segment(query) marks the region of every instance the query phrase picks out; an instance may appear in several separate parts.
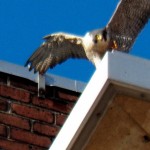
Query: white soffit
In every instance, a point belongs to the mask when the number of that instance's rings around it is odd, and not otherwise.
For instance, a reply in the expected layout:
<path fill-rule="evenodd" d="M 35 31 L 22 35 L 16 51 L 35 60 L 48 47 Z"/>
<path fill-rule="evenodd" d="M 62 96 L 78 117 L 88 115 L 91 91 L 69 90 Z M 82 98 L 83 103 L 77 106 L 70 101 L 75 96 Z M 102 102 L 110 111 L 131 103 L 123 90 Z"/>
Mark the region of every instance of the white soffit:
<path fill-rule="evenodd" d="M 111 84 L 117 85 L 127 88 L 125 87 L 135 90 L 140 90 L 146 92 L 150 91 L 150 61 L 119 52 L 107 52 L 105 55 L 98 68 L 93 75 L 75 106 L 69 116 L 59 133 L 53 143 L 49 150 L 77 150 L 77 140 L 80 145 L 84 145 L 82 142 L 86 142 L 83 139 L 88 139 L 88 137 L 83 137 L 85 136 L 81 134 L 85 130 L 88 132 L 93 132 L 89 130 L 88 129 L 89 124 L 94 124 L 95 119 L 93 116 L 93 121 L 89 121 L 92 116 L 93 112 L 95 112 L 97 107 L 97 105 L 101 105 L 102 98 L 105 93 L 108 96 L 110 95 L 104 92 L 106 92 Z M 105 103 L 104 106 L 100 106 L 103 112 L 108 104 L 108 102 L 102 101 Z M 93 126 L 95 125 L 91 125 L 91 129 Z M 83 140 L 83 141 L 80 142 L 80 140 Z M 98 121 L 99 117 L 97 117 Z"/>

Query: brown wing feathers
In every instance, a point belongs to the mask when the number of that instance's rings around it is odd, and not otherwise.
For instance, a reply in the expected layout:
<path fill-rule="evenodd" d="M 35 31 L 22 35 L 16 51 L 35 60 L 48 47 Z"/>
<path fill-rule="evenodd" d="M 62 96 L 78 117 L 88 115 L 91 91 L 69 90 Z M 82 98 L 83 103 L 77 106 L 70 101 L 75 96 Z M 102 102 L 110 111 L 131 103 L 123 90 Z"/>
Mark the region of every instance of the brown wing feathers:
<path fill-rule="evenodd" d="M 107 26 L 107 28 L 110 32 L 111 39 L 116 40 L 116 41 L 118 45 L 118 50 L 124 50 L 126 51 L 130 49 L 134 42 L 137 36 L 143 28 L 148 21 L 148 20 L 150 17 L 150 0 L 121 0 L 115 12 Z"/>
<path fill-rule="evenodd" d="M 45 72 L 49 67 L 52 68 L 56 65 L 61 63 L 65 61 L 66 59 L 71 58 L 86 58 L 86 55 L 83 48 L 82 44 L 82 40 L 78 38 L 74 37 L 65 37 L 65 35 L 59 35 L 55 34 L 57 35 L 48 36 L 45 38 L 46 42 L 41 45 L 33 54 L 28 60 L 26 64 L 27 66 L 29 63 L 29 70 L 30 70 L 34 69 L 34 73 L 35 72 L 39 71 L 41 75 L 42 74 L 45 73 Z"/>

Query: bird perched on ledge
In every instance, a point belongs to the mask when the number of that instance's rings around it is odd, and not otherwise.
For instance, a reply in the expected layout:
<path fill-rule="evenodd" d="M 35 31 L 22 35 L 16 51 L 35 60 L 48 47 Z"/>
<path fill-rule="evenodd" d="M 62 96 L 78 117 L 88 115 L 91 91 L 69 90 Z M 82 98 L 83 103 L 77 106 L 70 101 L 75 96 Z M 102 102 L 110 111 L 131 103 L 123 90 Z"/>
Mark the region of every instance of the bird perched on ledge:
<path fill-rule="evenodd" d="M 82 58 L 87 59 L 92 62 L 95 66 L 99 63 L 106 51 L 110 51 L 115 50 L 124 52 L 128 52 L 134 43 L 136 38 L 145 25 L 148 21 L 150 17 L 150 0 L 120 0 L 114 13 L 107 25 L 103 29 L 99 29 L 86 33 L 84 37 L 82 37 L 65 33 L 61 33 L 51 34 L 44 37 L 45 41 L 33 54 L 26 62 L 25 66 L 29 65 L 29 70 L 34 69 L 34 72 L 39 72 L 40 74 L 44 74 L 48 68 L 53 68 L 54 66 L 63 62 L 69 58 Z"/>

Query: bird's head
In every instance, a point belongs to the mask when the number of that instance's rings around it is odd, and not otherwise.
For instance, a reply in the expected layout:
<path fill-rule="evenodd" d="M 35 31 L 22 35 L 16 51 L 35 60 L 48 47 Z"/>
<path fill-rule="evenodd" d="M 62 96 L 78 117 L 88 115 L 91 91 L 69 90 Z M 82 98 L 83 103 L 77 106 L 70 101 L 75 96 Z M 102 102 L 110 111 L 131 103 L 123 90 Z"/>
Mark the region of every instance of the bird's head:
<path fill-rule="evenodd" d="M 84 44 L 87 51 L 94 51 L 99 53 L 100 54 L 106 53 L 104 52 L 107 50 L 108 46 L 110 40 L 109 35 L 106 29 L 97 29 L 99 30 L 94 30 L 90 32 L 87 33 L 84 38 Z"/>

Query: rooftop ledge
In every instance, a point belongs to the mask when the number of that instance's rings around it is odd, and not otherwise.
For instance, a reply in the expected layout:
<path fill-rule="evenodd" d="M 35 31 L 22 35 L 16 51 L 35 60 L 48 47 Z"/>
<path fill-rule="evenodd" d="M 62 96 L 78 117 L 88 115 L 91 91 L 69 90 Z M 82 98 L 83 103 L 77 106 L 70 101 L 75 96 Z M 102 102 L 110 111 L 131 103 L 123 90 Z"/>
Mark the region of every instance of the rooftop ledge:
<path fill-rule="evenodd" d="M 86 84 L 84 82 L 76 81 L 78 80 L 73 80 L 66 78 L 55 75 L 50 74 L 46 74 L 44 78 L 45 81 L 44 82 L 42 81 L 44 85 L 42 86 L 45 86 L 45 84 L 49 86 L 55 86 L 66 89 L 71 90 L 77 92 L 82 92 L 85 87 Z M 25 67 L 17 65 L 3 61 L 0 61 L 0 72 L 6 73 L 9 74 L 20 77 L 31 80 L 32 81 L 36 83 L 40 82 L 39 81 L 39 75 L 37 72 L 35 75 L 33 71 L 29 72 L 27 67 Z"/>
<path fill-rule="evenodd" d="M 91 79 L 87 85 L 79 99 L 59 133 L 50 148 L 50 150 L 56 150 L 61 148 L 61 150 L 73 150 L 82 149 L 93 131 L 99 120 L 101 120 L 106 110 L 107 106 L 109 106 L 110 100 L 114 95 L 116 93 L 125 93 L 133 96 L 145 98 L 150 98 L 150 61 L 119 52 L 107 52 L 99 65 L 98 69 L 96 70 Z"/>

